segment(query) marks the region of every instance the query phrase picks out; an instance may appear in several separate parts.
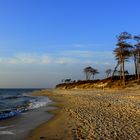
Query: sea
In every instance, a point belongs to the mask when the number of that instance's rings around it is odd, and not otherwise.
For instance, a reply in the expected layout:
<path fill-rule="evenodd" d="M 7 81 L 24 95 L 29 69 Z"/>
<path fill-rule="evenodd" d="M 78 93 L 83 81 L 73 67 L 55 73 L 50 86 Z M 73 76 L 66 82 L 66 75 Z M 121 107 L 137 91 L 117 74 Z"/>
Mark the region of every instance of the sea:
<path fill-rule="evenodd" d="M 33 92 L 43 90 L 41 89 L 0 89 L 0 140 L 21 140 L 25 138 L 30 132 L 32 130 L 41 124 L 45 122 L 51 118 L 53 116 L 52 115 L 47 113 L 47 111 L 52 107 L 49 107 L 49 104 L 53 103 L 52 102 L 48 97 L 40 96 L 32 96 L 31 93 Z"/>

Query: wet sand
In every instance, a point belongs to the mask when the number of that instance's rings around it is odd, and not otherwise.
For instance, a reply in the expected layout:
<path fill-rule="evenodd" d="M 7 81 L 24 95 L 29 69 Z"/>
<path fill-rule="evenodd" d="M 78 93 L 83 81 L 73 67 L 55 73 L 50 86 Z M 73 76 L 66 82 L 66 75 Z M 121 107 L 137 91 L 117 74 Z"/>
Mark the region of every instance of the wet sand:
<path fill-rule="evenodd" d="M 0 122 L 0 140 L 22 140 L 26 138 L 29 134 L 29 132 L 37 127 L 41 124 L 46 122 L 47 121 L 51 118 L 53 117 L 53 115 L 48 113 L 48 110 L 54 109 L 53 108 L 46 106 L 45 106 L 23 113 L 22 114 L 8 119 L 2 120 Z"/>
<path fill-rule="evenodd" d="M 58 107 L 59 109 L 49 112 L 55 115 L 49 122 L 41 125 L 30 133 L 29 137 L 25 140 L 37 140 L 41 139 L 48 140 L 95 140 L 93 139 L 102 140 L 140 140 L 140 89 L 130 89 L 120 90 L 122 91 L 116 90 L 107 90 L 103 92 L 102 90 L 57 90 L 59 89 L 50 91 L 45 90 L 37 93 L 40 95 L 47 96 L 56 102 L 54 105 Z"/>

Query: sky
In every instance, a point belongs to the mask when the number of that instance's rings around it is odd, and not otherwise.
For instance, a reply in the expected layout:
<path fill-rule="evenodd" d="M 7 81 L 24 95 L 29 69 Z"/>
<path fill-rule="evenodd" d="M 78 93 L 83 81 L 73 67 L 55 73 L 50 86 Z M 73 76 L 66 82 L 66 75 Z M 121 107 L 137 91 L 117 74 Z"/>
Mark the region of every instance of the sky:
<path fill-rule="evenodd" d="M 140 10 L 139 6 L 140 2 L 139 0 L 0 0 L 0 88 L 46 88 L 53 87 L 64 79 L 70 78 L 73 80 L 82 80 L 86 78 L 82 70 L 87 66 L 91 66 L 97 69 L 100 73 L 94 78 L 105 78 L 105 70 L 109 68 L 113 69 L 116 64 L 113 52 L 116 42 L 116 36 L 122 32 L 126 31 L 134 35 L 140 34 L 139 28 L 140 24 L 140 20 L 139 16 Z M 127 66 L 132 73 L 133 71 L 133 64 L 129 63 Z"/>

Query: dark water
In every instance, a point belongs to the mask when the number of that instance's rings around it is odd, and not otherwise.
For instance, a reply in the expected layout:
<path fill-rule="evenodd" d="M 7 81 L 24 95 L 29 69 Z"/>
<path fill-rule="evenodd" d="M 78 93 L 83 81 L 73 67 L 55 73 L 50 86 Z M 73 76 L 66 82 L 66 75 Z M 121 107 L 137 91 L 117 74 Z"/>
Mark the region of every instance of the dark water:
<path fill-rule="evenodd" d="M 0 89 L 0 140 L 20 140 L 24 138 L 25 138 L 30 131 L 39 125 L 45 122 L 52 117 L 51 116 L 51 115 L 47 113 L 48 108 L 49 110 L 48 104 L 52 103 L 51 102 L 47 97 L 35 96 L 31 96 L 30 93 L 40 89 Z"/>
<path fill-rule="evenodd" d="M 37 108 L 46 104 L 48 104 L 46 103 L 50 101 L 46 99 L 45 99 L 42 97 L 37 97 L 29 96 L 31 92 L 35 91 L 36 90 L 38 89 L 0 89 L 0 120 L 9 118 L 15 116 L 32 109 Z"/>

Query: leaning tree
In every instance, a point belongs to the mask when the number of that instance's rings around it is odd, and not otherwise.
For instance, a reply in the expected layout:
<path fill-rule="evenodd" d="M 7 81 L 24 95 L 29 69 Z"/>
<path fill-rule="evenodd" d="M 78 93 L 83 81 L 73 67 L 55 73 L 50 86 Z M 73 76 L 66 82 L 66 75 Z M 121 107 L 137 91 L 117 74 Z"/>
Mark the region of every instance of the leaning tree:
<path fill-rule="evenodd" d="M 108 69 L 105 71 L 107 79 L 111 74 L 112 72 L 112 69 Z"/>
<path fill-rule="evenodd" d="M 132 37 L 130 36 L 132 35 L 127 32 L 122 32 L 117 38 L 118 41 L 116 45 L 119 47 L 115 48 L 114 52 L 116 60 L 117 60 L 117 66 L 120 66 L 120 78 L 123 82 L 124 86 L 125 84 L 125 63 L 131 55 L 132 44 L 131 46 L 130 44 L 126 42 L 127 39 L 131 39 Z"/>
<path fill-rule="evenodd" d="M 90 66 L 85 68 L 83 69 L 85 70 L 83 70 L 86 76 L 86 80 L 90 80 L 90 79 L 92 75 L 94 80 L 94 76 L 99 73 L 97 69 L 95 69 Z"/>
<path fill-rule="evenodd" d="M 98 71 L 98 70 L 93 68 L 92 75 L 94 80 L 95 75 L 100 73 Z"/>
<path fill-rule="evenodd" d="M 134 46 L 134 55 L 133 53 L 134 57 L 135 69 L 135 74 L 138 80 L 139 83 L 140 79 L 140 35 L 136 35 L 138 36 L 134 36 L 134 38 L 136 41 L 137 42 Z"/>
<path fill-rule="evenodd" d="M 135 75 L 135 79 L 137 79 L 138 75 L 137 61 L 137 51 L 135 45 L 134 45 L 132 49 L 131 54 L 133 58 L 134 62 L 134 67 Z"/>

